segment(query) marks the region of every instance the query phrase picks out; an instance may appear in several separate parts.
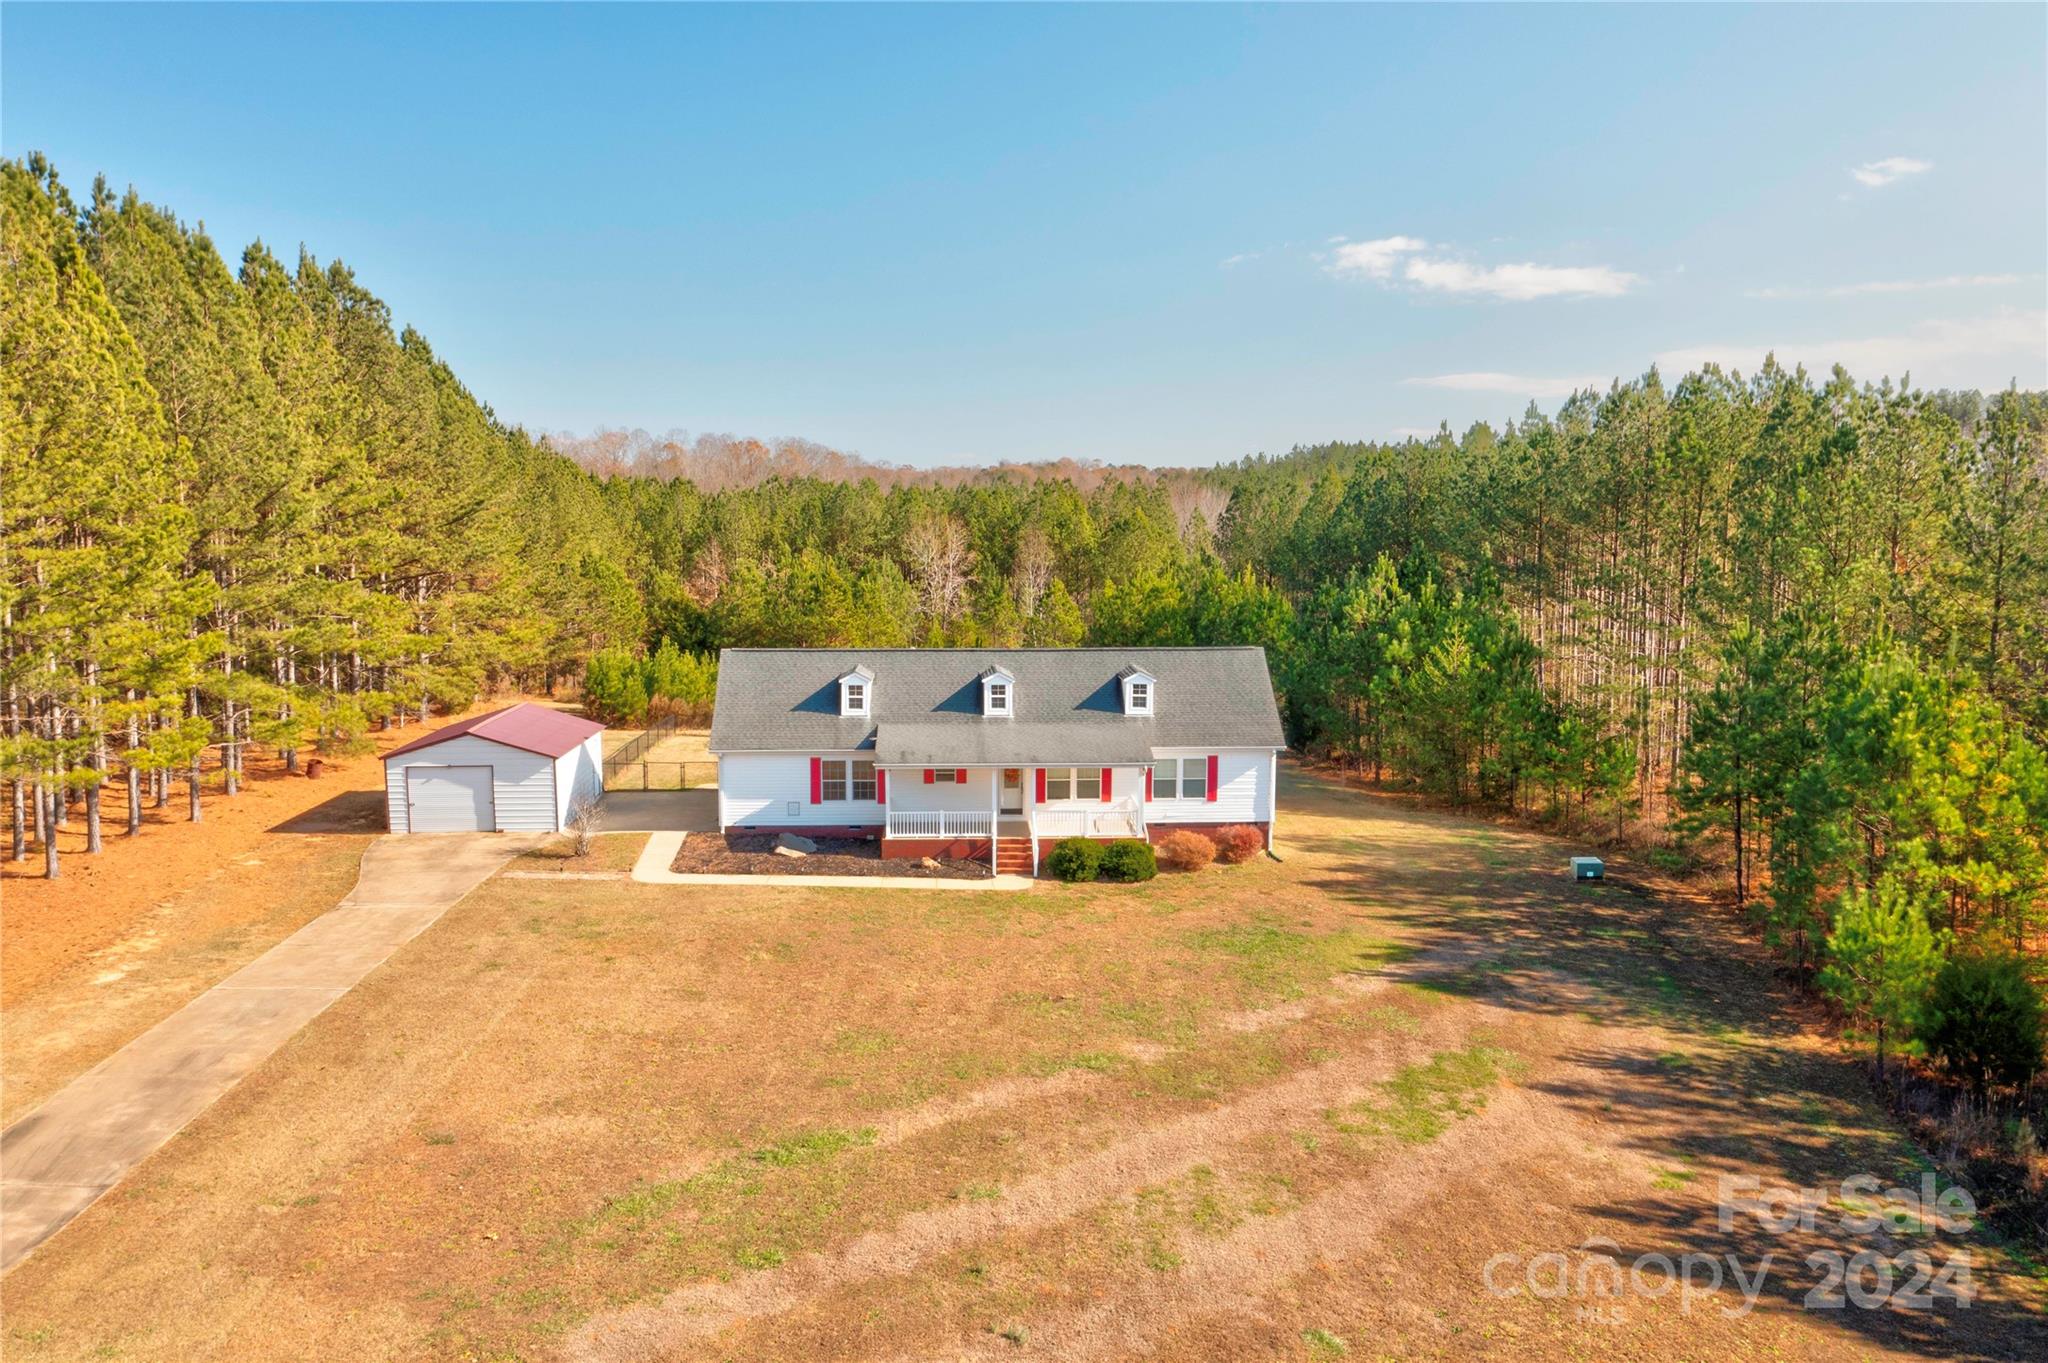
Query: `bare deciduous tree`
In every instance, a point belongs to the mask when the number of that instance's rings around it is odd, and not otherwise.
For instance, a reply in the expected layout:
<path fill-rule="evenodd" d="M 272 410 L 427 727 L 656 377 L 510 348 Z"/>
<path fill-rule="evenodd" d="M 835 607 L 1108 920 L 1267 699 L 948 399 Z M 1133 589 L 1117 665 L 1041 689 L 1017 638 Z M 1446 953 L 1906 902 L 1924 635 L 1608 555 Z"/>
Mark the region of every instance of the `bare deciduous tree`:
<path fill-rule="evenodd" d="M 921 607 L 927 615 L 949 622 L 960 614 L 973 581 L 973 555 L 963 526 L 951 516 L 932 515 L 918 521 L 905 536 L 904 549 L 911 580 L 919 594 Z"/>
<path fill-rule="evenodd" d="M 1053 558 L 1048 538 L 1037 525 L 1026 526 L 1019 539 L 1013 563 L 1013 575 L 1019 611 L 1026 619 L 1035 616 L 1040 601 L 1049 587 L 1053 577 Z"/>
<path fill-rule="evenodd" d="M 603 830 L 603 814 L 601 804 L 595 799 L 586 796 L 578 798 L 572 806 L 568 821 L 568 829 L 571 836 L 573 856 L 583 858 L 589 855 L 595 836 Z"/>

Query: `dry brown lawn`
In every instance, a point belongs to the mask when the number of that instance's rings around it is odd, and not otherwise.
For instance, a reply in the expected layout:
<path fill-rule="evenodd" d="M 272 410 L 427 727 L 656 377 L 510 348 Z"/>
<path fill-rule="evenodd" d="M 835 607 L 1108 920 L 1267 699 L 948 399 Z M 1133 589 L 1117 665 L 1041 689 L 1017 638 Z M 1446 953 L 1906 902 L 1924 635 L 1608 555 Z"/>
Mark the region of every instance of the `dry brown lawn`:
<path fill-rule="evenodd" d="M 530 878 L 547 857 L 514 863 L 369 978 L 116 1190 L 0 1282 L 8 1359 L 1104 1359 L 2041 1357 L 2048 1347 L 2040 1282 L 1977 1240 L 1893 1230 L 1851 1239 L 1833 1223 L 1781 1236 L 1715 1220 L 1720 1175 L 1805 1186 L 1918 1171 L 1850 1064 L 1805 1028 L 1796 1001 L 1715 914 L 1642 880 L 1580 888 L 1565 879 L 1566 845 L 1287 774 L 1283 858 L 1123 887 L 1042 887 L 1028 894 L 657 887 L 616 880 Z M 1753 1312 L 1733 1292 L 1611 1297 L 1490 1294 L 1482 1273 L 1493 1256 L 1568 1253 L 1598 1237 L 1625 1263 L 1644 1253 L 1778 1254 Z M 1814 1248 L 1969 1251 L 1978 1299 L 1970 1308 L 1802 1310 Z M 620 865 L 638 840 L 618 838 L 590 860 Z"/>

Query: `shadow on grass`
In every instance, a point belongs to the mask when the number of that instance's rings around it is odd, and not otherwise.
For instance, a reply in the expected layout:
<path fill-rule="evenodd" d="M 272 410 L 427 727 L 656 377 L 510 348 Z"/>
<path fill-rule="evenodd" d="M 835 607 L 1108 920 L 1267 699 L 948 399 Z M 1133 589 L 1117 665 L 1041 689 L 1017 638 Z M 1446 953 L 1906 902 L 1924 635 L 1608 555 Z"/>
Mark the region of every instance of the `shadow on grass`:
<path fill-rule="evenodd" d="M 1298 822 L 1289 847 L 1317 862 L 1306 883 L 1365 910 L 1428 952 L 1470 945 L 1472 962 L 1409 979 L 1412 985 L 1514 1012 L 1563 1017 L 1618 1028 L 1654 1025 L 1667 1040 L 1645 1048 L 1640 1032 L 1560 1056 L 1573 1072 L 1570 1081 L 1535 1080 L 1526 1085 L 1616 1136 L 1657 1170 L 1651 1188 L 1581 1205 L 1580 1211 L 1633 1231 L 1612 1254 L 1624 1267 L 1643 1254 L 1737 1256 L 1751 1273 L 1764 1254 L 1775 1254 L 1759 1306 L 1808 1311 L 1807 1293 L 1827 1276 L 1805 1260 L 1809 1253 L 1871 1251 L 1893 1261 L 1894 1287 L 1903 1288 L 1913 1273 L 1895 1258 L 1919 1248 L 1938 1265 L 1957 1253 L 1969 1259 L 1978 1295 L 1967 1310 L 1939 1297 L 1927 1310 L 1844 1305 L 1819 1317 L 1878 1346 L 1932 1357 L 1978 1359 L 2048 1358 L 2048 1317 L 2026 1267 L 1978 1233 L 1934 1235 L 1848 1230 L 1842 1206 L 1825 1209 L 1813 1231 L 1779 1235 L 1748 1216 L 1723 1229 L 1718 1204 L 1722 1177 L 1835 1191 L 1852 1174 L 1912 1186 L 1928 1163 L 1876 1104 L 1863 1074 L 1847 1057 L 1811 1041 L 1809 1006 L 1777 972 L 1774 962 L 1725 916 L 1668 898 L 1624 877 L 1584 884 L 1567 875 L 1571 845 L 1555 837 L 1487 823 L 1295 774 L 1282 787 L 1303 814 L 1344 819 L 1342 835 Z"/>
<path fill-rule="evenodd" d="M 343 792 L 270 828 L 269 832 L 299 834 L 356 834 L 385 832 L 386 798 L 383 791 L 357 791 Z"/>

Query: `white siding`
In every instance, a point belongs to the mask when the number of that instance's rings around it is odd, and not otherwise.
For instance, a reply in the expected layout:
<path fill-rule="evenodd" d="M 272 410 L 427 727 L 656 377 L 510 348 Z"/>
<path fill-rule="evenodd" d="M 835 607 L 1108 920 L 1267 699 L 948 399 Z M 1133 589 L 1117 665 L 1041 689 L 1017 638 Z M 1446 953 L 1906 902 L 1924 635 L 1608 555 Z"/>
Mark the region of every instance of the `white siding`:
<path fill-rule="evenodd" d="M 388 828 L 397 832 L 408 831 L 404 770 L 411 766 L 485 765 L 494 768 L 493 790 L 499 831 L 553 831 L 558 827 L 555 817 L 556 801 L 553 762 L 544 756 L 465 734 L 385 762 Z"/>
<path fill-rule="evenodd" d="M 592 735 L 577 748 L 557 759 L 555 775 L 557 828 L 567 828 L 577 800 L 584 797 L 595 799 L 603 793 L 601 744 L 602 733 Z"/>
<path fill-rule="evenodd" d="M 718 776 L 721 826 L 881 825 L 883 818 L 882 802 L 845 800 L 813 805 L 810 800 L 810 754 L 737 753 L 720 756 Z M 871 754 L 823 753 L 821 757 L 870 759 Z M 789 813 L 793 801 L 796 813 Z"/>
<path fill-rule="evenodd" d="M 1204 798 L 1148 801 L 1145 808 L 1148 823 L 1262 823 L 1271 819 L 1272 794 L 1269 788 L 1272 752 L 1264 749 L 1240 749 L 1218 751 L 1218 798 L 1212 802 Z M 1159 758 L 1205 757 L 1210 754 L 1184 749 L 1161 749 L 1154 754 Z"/>
<path fill-rule="evenodd" d="M 810 802 L 810 756 L 803 754 L 726 754 L 719 761 L 719 792 L 721 825 L 857 825 L 881 823 L 883 814 L 881 802 L 834 802 L 816 806 Z M 1263 823 L 1272 820 L 1271 752 L 1264 748 L 1218 751 L 1218 798 L 1155 800 L 1145 804 L 1146 820 L 1159 823 Z M 899 810 L 987 811 L 998 772 L 991 768 L 969 768 L 967 783 L 923 784 L 921 769 L 892 769 L 888 774 L 890 805 Z M 1112 768 L 1112 798 L 1142 798 L 1145 768 L 1139 767 Z M 1037 766 L 1025 766 L 1023 781 L 1026 806 L 1036 804 Z M 1048 800 L 1042 808 L 1098 805 L 1101 800 Z M 1156 756 L 1206 758 L 1209 753 L 1177 749 L 1159 751 Z"/>
<path fill-rule="evenodd" d="M 993 807 L 994 785 L 1000 773 L 994 769 L 968 768 L 966 782 L 924 784 L 922 768 L 894 769 L 889 770 L 889 805 L 898 810 L 962 812 L 987 812 Z"/>
<path fill-rule="evenodd" d="M 1079 798 L 1037 800 L 1037 773 L 1040 768 L 1034 766 L 1024 769 L 1026 806 L 1045 809 L 1056 809 L 1080 807 L 1094 807 L 1127 799 L 1142 802 L 1144 776 L 1142 767 L 1111 767 L 1110 800 Z M 1081 767 L 1078 771 L 1100 770 L 1096 768 Z M 1063 767 L 1055 770 L 1067 770 Z"/>

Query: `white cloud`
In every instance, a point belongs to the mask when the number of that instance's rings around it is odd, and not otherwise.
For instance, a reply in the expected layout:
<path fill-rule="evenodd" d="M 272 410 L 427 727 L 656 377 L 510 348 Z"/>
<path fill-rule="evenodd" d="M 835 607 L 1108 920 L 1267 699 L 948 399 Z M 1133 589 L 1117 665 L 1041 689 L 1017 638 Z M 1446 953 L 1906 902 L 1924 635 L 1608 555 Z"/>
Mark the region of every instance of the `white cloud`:
<path fill-rule="evenodd" d="M 1342 276 L 1357 276 L 1378 279 L 1388 279 L 1398 258 L 1427 248 L 1428 242 L 1418 238 L 1398 235 L 1374 240 L 1343 244 L 1335 251 L 1329 268 L 1332 273 Z"/>
<path fill-rule="evenodd" d="M 1774 353 L 1782 366 L 1806 365 L 1810 372 L 1825 372 L 1839 363 L 1859 380 L 1897 379 L 1910 372 L 1916 384 L 1924 386 L 2001 387 L 2013 377 L 2032 387 L 2048 378 L 2048 312 L 2009 309 L 1985 316 L 1953 319 L 1928 319 L 1901 333 L 1826 341 L 1694 345 L 1658 354 L 1657 363 L 1668 376 L 1688 372 L 1710 362 L 1748 374 L 1754 373 L 1767 353 Z"/>
<path fill-rule="evenodd" d="M 1955 288 L 2011 286 L 2039 279 L 2039 275 L 2011 274 L 1978 274 L 1974 275 L 1951 275 L 1914 280 L 1871 281 L 1828 287 L 1773 287 L 1747 291 L 1747 296 L 1759 299 L 1778 299 L 1896 294 Z"/>
<path fill-rule="evenodd" d="M 1551 266 L 1527 262 L 1484 266 L 1428 252 L 1431 244 L 1421 238 L 1399 235 L 1359 242 L 1345 242 L 1327 257 L 1327 270 L 1338 277 L 1370 279 L 1390 283 L 1399 280 L 1427 292 L 1486 296 L 1507 301 L 1526 301 L 1554 297 L 1613 297 L 1627 292 L 1641 281 L 1637 275 L 1605 266 Z"/>
<path fill-rule="evenodd" d="M 1869 162 L 1853 168 L 1849 172 L 1858 183 L 1870 188 L 1881 188 L 1904 178 L 1925 173 L 1933 169 L 1933 163 L 1908 157 L 1892 156 Z"/>
<path fill-rule="evenodd" d="M 1414 258 L 1407 261 L 1403 276 L 1425 290 L 1464 294 L 1482 294 L 1509 301 L 1527 301 L 1551 297 L 1613 297 L 1626 293 L 1641 280 L 1637 275 L 1603 266 L 1563 267 L 1524 263 L 1480 267 L 1453 260 Z"/>
<path fill-rule="evenodd" d="M 1228 268 L 1260 258 L 1264 252 L 1256 251 L 1235 253 L 1219 262 L 1220 267 Z"/>
<path fill-rule="evenodd" d="M 1585 388 L 1604 389 L 1609 380 L 1593 376 L 1570 377 L 1531 377 L 1499 372 L 1464 372 L 1405 379 L 1403 384 L 1457 391 L 1502 393 L 1519 397 L 1561 399 Z"/>

